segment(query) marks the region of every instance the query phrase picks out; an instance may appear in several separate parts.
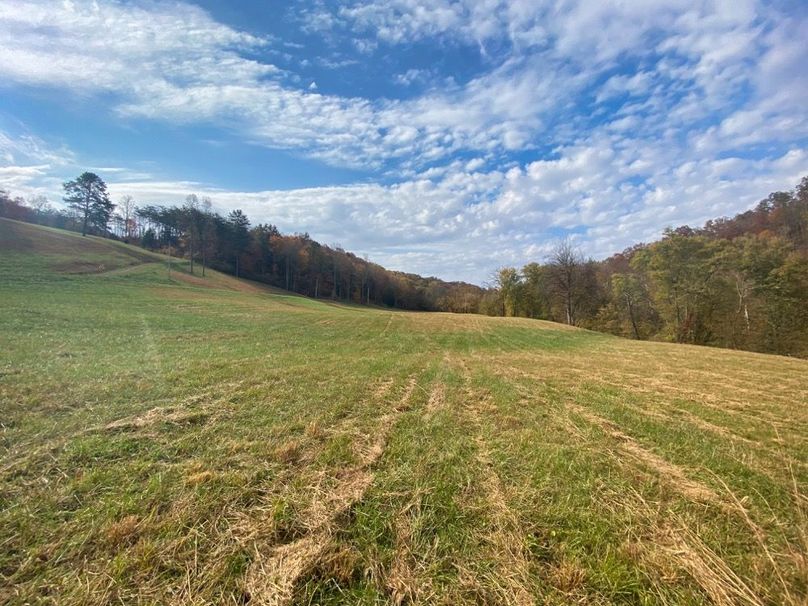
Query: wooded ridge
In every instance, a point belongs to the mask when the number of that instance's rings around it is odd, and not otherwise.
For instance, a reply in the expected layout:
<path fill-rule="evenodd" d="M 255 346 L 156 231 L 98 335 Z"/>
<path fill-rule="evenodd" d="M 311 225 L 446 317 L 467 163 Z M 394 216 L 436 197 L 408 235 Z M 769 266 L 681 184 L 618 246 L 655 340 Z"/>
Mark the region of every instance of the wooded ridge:
<path fill-rule="evenodd" d="M 339 247 L 320 244 L 306 233 L 282 234 L 272 223 L 252 226 L 246 214 L 236 209 L 225 217 L 213 211 L 210 199 L 189 195 L 184 206 L 136 206 L 131 196 L 124 196 L 116 206 L 111 203 L 103 180 L 90 172 L 64 184 L 67 210 L 54 209 L 42 196 L 25 200 L 0 191 L 0 216 L 124 240 L 157 251 L 190 259 L 191 269 L 204 275 L 206 266 L 308 296 L 412 310 L 461 312 L 546 319 L 637 339 L 665 340 L 808 357 L 808 176 L 792 191 L 774 192 L 751 209 L 732 218 L 713 219 L 700 228 L 685 226 L 667 229 L 660 241 L 637 245 L 601 261 L 584 258 L 571 240 L 561 242 L 545 262 L 531 262 L 521 268 L 500 267 L 488 288 L 389 270 Z"/>

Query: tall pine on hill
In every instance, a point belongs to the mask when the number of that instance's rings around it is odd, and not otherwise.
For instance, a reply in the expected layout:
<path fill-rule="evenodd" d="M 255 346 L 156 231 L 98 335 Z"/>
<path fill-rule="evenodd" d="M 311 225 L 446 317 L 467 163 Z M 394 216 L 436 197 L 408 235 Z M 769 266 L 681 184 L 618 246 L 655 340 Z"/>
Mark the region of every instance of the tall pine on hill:
<path fill-rule="evenodd" d="M 96 174 L 89 172 L 84 172 L 77 179 L 63 183 L 65 193 L 64 200 L 70 208 L 76 211 L 82 222 L 82 235 L 86 235 L 88 227 L 95 227 L 103 231 L 107 226 L 115 205 L 110 201 L 105 182 Z"/>

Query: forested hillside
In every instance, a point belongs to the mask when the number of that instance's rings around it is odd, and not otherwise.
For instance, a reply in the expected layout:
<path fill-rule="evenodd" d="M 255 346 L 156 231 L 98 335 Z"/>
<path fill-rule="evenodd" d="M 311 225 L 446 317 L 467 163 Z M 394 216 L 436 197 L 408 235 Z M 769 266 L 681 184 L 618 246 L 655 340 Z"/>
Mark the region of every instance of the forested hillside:
<path fill-rule="evenodd" d="M 697 229 L 686 226 L 666 230 L 661 241 L 636 245 L 601 262 L 584 258 L 571 240 L 561 243 L 547 261 L 499 269 L 490 288 L 391 271 L 342 249 L 321 244 L 306 234 L 282 234 L 273 224 L 254 224 L 238 209 L 224 217 L 213 211 L 209 200 L 191 195 L 183 206 L 136 206 L 131 197 L 124 197 L 114 213 L 106 201 L 94 211 L 71 201 L 70 189 L 85 178 L 98 177 L 87 172 L 75 181 L 65 184 L 70 211 L 57 211 L 43 199 L 21 200 L 0 191 L 0 216 L 114 237 L 157 251 L 189 259 L 192 272 L 204 273 L 207 266 L 309 296 L 413 310 L 446 311 L 546 319 L 638 339 L 664 340 L 808 357 L 808 176 L 792 192 L 774 192 L 752 209 L 733 218 L 718 218 Z"/>
<path fill-rule="evenodd" d="M 802 356 L 808 355 L 808 176 L 791 192 L 774 192 L 752 209 L 733 217 L 709 221 L 701 228 L 682 227 L 666 230 L 663 239 L 649 244 L 640 244 L 600 262 L 584 259 L 569 241 L 561 244 L 546 264 L 530 263 L 520 269 L 504 267 L 497 272 L 497 289 L 485 294 L 480 310 L 491 315 L 520 316 L 553 320 L 638 339 L 655 339 Z"/>
<path fill-rule="evenodd" d="M 0 191 L 0 216 L 29 222 L 116 238 L 151 250 L 189 259 L 192 271 L 203 275 L 207 266 L 238 276 L 266 283 L 307 296 L 411 310 L 437 310 L 468 313 L 477 312 L 483 289 L 475 285 L 392 271 L 337 246 L 328 246 L 315 241 L 307 234 L 283 234 L 272 224 L 253 225 L 243 211 L 235 210 L 224 217 L 212 210 L 210 200 L 190 195 L 183 206 L 136 206 L 131 198 L 125 195 L 115 212 L 84 212 L 74 207 L 69 211 L 56 210 L 43 199 L 11 198 L 8 193 Z M 85 228 L 84 215 L 90 220 Z"/>

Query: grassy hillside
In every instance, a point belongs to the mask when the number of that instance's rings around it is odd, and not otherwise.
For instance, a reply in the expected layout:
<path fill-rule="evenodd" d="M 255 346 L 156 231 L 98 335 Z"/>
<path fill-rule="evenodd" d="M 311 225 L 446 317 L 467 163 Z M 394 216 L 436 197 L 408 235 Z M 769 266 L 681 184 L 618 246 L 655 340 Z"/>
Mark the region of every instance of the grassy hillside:
<path fill-rule="evenodd" d="M 538 321 L 361 309 L 291 296 L 213 272 L 204 279 L 175 264 L 169 279 L 165 258 L 111 242 L 0 220 L 0 602 L 11 604 L 705 604 L 804 604 L 808 595 L 808 361 L 731 351 L 624 340 Z"/>

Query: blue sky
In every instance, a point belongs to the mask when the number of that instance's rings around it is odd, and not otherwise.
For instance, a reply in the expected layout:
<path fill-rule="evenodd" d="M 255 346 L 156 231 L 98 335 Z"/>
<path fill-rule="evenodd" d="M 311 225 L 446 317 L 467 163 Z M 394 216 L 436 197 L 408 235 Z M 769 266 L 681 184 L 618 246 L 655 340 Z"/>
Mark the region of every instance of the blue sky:
<path fill-rule="evenodd" d="M 599 258 L 659 235 L 665 226 L 699 222 L 745 209 L 773 190 L 792 188 L 808 170 L 808 13 L 802 0 L 763 3 L 754 0 L 591 2 L 563 0 L 400 0 L 277 2 L 113 2 L 0 0 L 0 187 L 21 196 L 45 195 L 58 204 L 61 182 L 89 168 L 106 179 L 114 199 L 128 193 L 141 203 L 179 203 L 190 193 L 209 196 L 221 212 L 241 207 L 254 222 L 273 222 L 286 232 L 307 231 L 316 239 L 363 254 L 391 268 L 481 283 L 500 265 L 542 261 L 560 238 L 571 236 L 584 252 Z"/>

